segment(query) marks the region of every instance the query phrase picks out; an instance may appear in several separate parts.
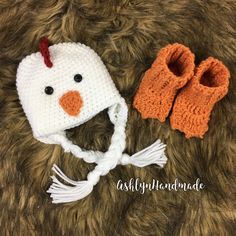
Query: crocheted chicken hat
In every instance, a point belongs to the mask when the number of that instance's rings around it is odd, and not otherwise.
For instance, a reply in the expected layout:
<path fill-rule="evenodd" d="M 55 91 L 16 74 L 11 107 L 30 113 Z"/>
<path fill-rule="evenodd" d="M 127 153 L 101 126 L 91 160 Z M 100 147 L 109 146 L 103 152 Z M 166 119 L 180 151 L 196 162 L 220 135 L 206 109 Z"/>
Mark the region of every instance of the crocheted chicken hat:
<path fill-rule="evenodd" d="M 151 164 L 156 164 L 163 167 L 167 160 L 164 153 L 165 145 L 158 140 L 150 146 L 139 152 L 131 156 L 127 154 L 123 154 L 126 144 L 126 139 L 125 130 L 128 110 L 125 101 L 120 95 L 113 82 L 105 66 L 99 56 L 90 48 L 80 43 L 61 43 L 48 47 L 48 41 L 45 37 L 40 43 L 40 52 L 34 53 L 24 58 L 19 65 L 17 72 L 17 90 L 21 104 L 33 131 L 33 136 L 38 140 L 47 144 L 58 144 L 62 146 L 66 152 L 70 152 L 77 157 L 89 163 L 97 163 L 96 167 L 87 176 L 87 180 L 79 181 L 74 181 L 65 176 L 59 168 L 54 164 L 53 171 L 61 178 L 70 185 L 63 184 L 54 176 L 52 176 L 53 182 L 48 191 L 50 193 L 54 203 L 69 202 L 81 199 L 88 195 L 93 190 L 93 186 L 97 184 L 101 176 L 105 175 L 119 164 L 125 165 L 130 164 L 141 167 Z M 81 125 L 105 109 L 108 109 L 109 118 L 114 125 L 114 131 L 109 148 L 106 152 L 82 150 L 82 149 L 67 139 L 65 130 Z"/>

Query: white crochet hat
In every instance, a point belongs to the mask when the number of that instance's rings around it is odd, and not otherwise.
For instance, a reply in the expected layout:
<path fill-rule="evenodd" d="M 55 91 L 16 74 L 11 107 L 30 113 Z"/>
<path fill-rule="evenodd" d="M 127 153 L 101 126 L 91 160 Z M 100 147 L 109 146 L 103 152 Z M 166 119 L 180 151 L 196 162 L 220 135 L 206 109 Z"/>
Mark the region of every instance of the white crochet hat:
<path fill-rule="evenodd" d="M 71 152 L 77 157 L 82 158 L 89 163 L 95 162 L 97 164 L 94 170 L 89 173 L 86 181 L 74 181 L 65 176 L 58 167 L 54 164 L 53 169 L 58 175 L 72 186 L 63 184 L 53 175 L 53 183 L 48 191 L 50 193 L 54 203 L 69 202 L 81 199 L 89 194 L 101 176 L 105 175 L 118 164 L 131 164 L 141 167 L 151 164 L 157 164 L 163 167 L 167 160 L 164 153 L 165 145 L 158 140 L 152 145 L 138 153 L 132 156 L 123 153 L 126 145 L 125 129 L 127 120 L 127 106 L 124 99 L 120 95 L 115 86 L 105 66 L 98 55 L 91 48 L 79 43 L 62 43 L 48 47 L 48 41 L 44 38 L 40 44 L 40 52 L 34 53 L 24 58 L 19 65 L 17 72 L 17 89 L 23 109 L 32 128 L 33 134 L 36 139 L 47 144 L 60 144 L 66 152 Z M 110 120 L 114 125 L 114 131 L 108 151 L 104 153 L 97 151 L 87 151 L 82 149 L 67 139 L 65 130 L 78 126 L 89 120 L 97 114 L 107 108 Z"/>

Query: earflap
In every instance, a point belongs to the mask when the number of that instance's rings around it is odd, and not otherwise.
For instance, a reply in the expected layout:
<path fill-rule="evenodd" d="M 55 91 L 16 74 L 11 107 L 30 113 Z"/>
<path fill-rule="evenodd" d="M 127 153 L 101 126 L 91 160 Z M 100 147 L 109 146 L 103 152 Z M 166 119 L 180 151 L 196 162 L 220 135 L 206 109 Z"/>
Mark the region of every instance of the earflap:
<path fill-rule="evenodd" d="M 111 121 L 114 125 L 116 124 L 117 120 L 123 120 L 126 124 L 128 116 L 128 108 L 124 99 L 121 96 L 120 102 L 116 104 L 115 104 L 108 109 L 108 114 Z M 119 119 L 118 118 L 119 115 Z"/>
<path fill-rule="evenodd" d="M 56 144 L 61 145 L 61 139 L 62 141 L 63 137 L 66 137 L 65 131 L 62 131 L 58 132 L 58 133 L 47 136 L 43 136 L 39 137 L 35 136 L 36 139 L 43 143 L 48 144 Z"/>

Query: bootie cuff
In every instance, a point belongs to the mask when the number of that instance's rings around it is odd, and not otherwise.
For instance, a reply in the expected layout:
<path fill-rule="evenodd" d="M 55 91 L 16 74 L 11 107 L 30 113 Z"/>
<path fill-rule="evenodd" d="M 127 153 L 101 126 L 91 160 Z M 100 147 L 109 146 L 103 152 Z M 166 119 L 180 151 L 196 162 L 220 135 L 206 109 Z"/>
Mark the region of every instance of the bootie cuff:
<path fill-rule="evenodd" d="M 200 64 L 196 70 L 195 76 L 194 76 L 192 82 L 191 80 L 190 84 L 193 89 L 193 93 L 196 94 L 199 105 L 207 105 L 214 104 L 218 101 L 222 99 L 227 93 L 228 92 L 229 80 L 230 73 L 224 64 L 215 58 L 209 57 L 209 58 L 201 63 Z"/>
<path fill-rule="evenodd" d="M 164 48 L 158 53 L 157 58 L 152 65 L 151 70 L 155 71 L 157 76 L 159 74 L 164 75 L 167 81 L 172 84 L 172 86 L 178 89 L 182 87 L 186 84 L 188 80 L 190 80 L 193 75 L 195 66 L 194 61 L 195 56 L 194 55 L 190 50 L 189 48 L 181 44 L 176 43 L 172 45 L 169 45 Z"/>
<path fill-rule="evenodd" d="M 169 113 L 173 103 L 176 94 L 178 89 L 184 86 L 192 77 L 194 73 L 194 54 L 190 50 L 190 49 L 181 44 L 175 43 L 176 44 L 165 46 L 167 47 L 162 48 L 158 54 L 156 59 L 149 70 L 147 70 L 136 94 L 134 100 L 134 106 L 141 114 L 143 118 L 153 118 L 157 119 L 162 122 L 164 122 Z"/>

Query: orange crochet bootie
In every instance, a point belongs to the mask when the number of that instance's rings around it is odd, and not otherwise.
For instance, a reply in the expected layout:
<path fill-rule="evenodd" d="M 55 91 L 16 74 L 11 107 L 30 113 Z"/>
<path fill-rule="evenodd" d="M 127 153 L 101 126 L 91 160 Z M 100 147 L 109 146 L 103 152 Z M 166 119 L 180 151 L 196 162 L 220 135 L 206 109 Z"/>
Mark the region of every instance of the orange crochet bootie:
<path fill-rule="evenodd" d="M 177 97 L 176 99 L 170 119 L 171 126 L 173 129 L 177 129 L 185 133 L 186 138 L 194 137 L 198 137 L 203 138 L 203 136 L 208 129 L 208 122 L 210 118 L 210 115 L 215 103 L 223 98 L 227 94 L 229 82 L 229 77 L 230 75 L 228 69 L 218 60 L 211 57 L 206 60 L 200 63 L 196 71 L 195 75 L 189 83 Z"/>
<path fill-rule="evenodd" d="M 190 49 L 180 44 L 176 43 L 172 45 L 168 45 L 159 51 L 156 59 L 152 65 L 151 68 L 146 71 L 139 88 L 135 96 L 133 104 L 136 109 L 140 112 L 143 119 L 148 118 L 154 118 L 164 122 L 169 113 L 173 103 L 177 90 L 181 88 L 190 80 L 194 73 L 195 64 L 194 63 L 194 54 L 190 50 Z"/>

